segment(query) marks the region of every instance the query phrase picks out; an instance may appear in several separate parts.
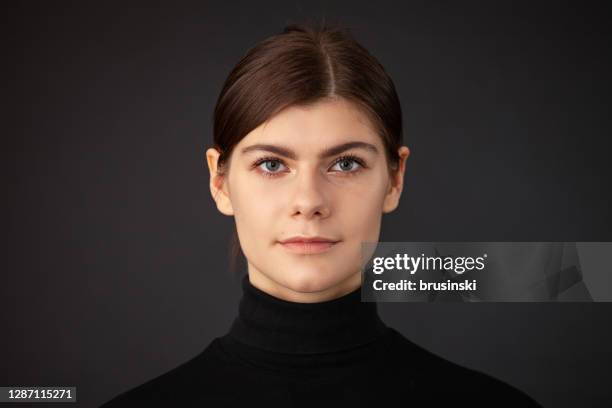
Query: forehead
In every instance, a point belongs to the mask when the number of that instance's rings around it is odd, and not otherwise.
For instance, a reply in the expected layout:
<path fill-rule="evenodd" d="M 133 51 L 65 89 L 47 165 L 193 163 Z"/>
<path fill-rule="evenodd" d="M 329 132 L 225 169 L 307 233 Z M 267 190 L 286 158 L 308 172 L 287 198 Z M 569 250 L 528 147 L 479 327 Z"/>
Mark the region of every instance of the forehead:
<path fill-rule="evenodd" d="M 285 109 L 252 131 L 240 141 L 239 145 L 243 146 L 255 143 L 277 143 L 300 150 L 311 148 L 319 149 L 334 144 L 351 141 L 362 141 L 381 146 L 380 138 L 376 133 L 373 125 L 365 113 L 352 103 L 343 99 L 321 101 L 307 106 L 291 106 Z"/>

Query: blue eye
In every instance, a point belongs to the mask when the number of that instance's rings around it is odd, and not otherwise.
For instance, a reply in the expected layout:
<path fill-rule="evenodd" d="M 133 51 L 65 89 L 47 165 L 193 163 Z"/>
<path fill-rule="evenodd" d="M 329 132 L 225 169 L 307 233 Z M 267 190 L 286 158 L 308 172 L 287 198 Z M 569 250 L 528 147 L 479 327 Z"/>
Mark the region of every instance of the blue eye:
<path fill-rule="evenodd" d="M 266 169 L 272 172 L 275 172 L 282 164 L 280 161 L 276 160 L 266 160 L 266 161 L 262 163 Z"/>
<path fill-rule="evenodd" d="M 255 167 L 259 168 L 262 164 L 265 169 L 266 170 L 260 171 L 264 176 L 272 177 L 279 173 L 278 168 L 284 165 L 281 160 L 273 158 L 262 158 L 255 163 Z"/>
<path fill-rule="evenodd" d="M 336 172 L 343 175 L 348 176 L 354 175 L 361 171 L 366 166 L 364 161 L 358 157 L 353 155 L 347 155 L 337 158 L 333 164 L 333 166 L 340 165 L 341 170 Z M 257 169 L 259 173 L 266 177 L 275 177 L 284 171 L 277 170 L 282 166 L 286 166 L 282 160 L 275 157 L 264 157 L 257 160 L 252 166 Z M 358 165 L 355 171 L 354 163 Z"/>
<path fill-rule="evenodd" d="M 360 166 L 360 167 L 364 167 L 359 159 L 355 157 L 351 156 L 343 156 L 345 157 L 341 157 L 334 163 L 334 167 L 336 165 L 340 165 L 340 168 L 344 170 L 349 170 L 347 171 L 340 171 L 344 173 L 351 172 L 353 172 L 351 169 L 354 168 L 353 164 L 356 164 Z M 345 166 L 348 162 L 348 168 Z"/>

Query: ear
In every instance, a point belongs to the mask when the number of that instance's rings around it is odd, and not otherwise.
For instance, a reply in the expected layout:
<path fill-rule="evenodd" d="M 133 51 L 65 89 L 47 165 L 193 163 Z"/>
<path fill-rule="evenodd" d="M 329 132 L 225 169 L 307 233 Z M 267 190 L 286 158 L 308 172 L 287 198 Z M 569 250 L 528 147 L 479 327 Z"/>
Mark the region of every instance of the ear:
<path fill-rule="evenodd" d="M 406 160 L 410 154 L 410 149 L 406 146 L 401 146 L 398 150 L 400 158 L 398 169 L 394 173 L 390 181 L 383 205 L 383 213 L 389 213 L 393 211 L 397 208 L 403 187 Z"/>
<path fill-rule="evenodd" d="M 225 178 L 227 176 L 218 174 L 218 160 L 220 155 L 219 151 L 214 148 L 210 148 L 206 150 L 206 157 L 210 174 L 210 191 L 218 209 L 222 214 L 230 216 L 235 214 L 234 213 Z"/>

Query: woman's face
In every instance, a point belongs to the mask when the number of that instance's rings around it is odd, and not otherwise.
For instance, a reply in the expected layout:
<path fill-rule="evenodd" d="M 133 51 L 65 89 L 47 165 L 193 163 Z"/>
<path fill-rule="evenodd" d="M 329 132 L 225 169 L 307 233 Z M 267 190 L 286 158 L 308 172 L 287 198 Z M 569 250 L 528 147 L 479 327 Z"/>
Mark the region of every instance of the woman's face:
<path fill-rule="evenodd" d="M 362 242 L 378 242 L 382 214 L 394 210 L 398 203 L 403 183 L 404 164 L 409 152 L 404 145 L 400 150 L 401 164 L 396 176 L 390 178 L 382 140 L 375 132 L 366 116 L 345 99 L 325 100 L 307 107 L 297 106 L 289 107 L 249 133 L 236 146 L 231 156 L 227 175 L 220 186 L 213 181 L 218 153 L 214 148 L 206 151 L 211 172 L 211 190 L 221 213 L 234 216 L 241 248 L 247 258 L 249 279 L 254 286 L 278 298 L 298 302 L 319 302 L 336 298 L 358 288 L 361 284 Z M 294 237 L 322 237 L 337 242 L 322 252 L 317 246 L 290 247 L 280 242 Z M 354 144 L 346 149 L 341 147 L 346 144 Z"/>

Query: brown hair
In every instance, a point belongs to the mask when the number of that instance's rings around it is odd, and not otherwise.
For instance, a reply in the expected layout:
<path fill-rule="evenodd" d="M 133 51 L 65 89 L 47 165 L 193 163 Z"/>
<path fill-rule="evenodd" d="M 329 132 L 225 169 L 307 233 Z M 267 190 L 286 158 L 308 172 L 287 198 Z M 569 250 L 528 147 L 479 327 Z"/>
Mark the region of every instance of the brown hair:
<path fill-rule="evenodd" d="M 318 27 L 313 24 L 291 24 L 286 26 L 283 31 L 259 42 L 247 52 L 232 70 L 225 81 L 215 107 L 213 131 L 214 146 L 220 153 L 217 165 L 219 175 L 223 177 L 227 174 L 228 166 L 233 149 L 247 134 L 285 108 L 295 105 L 309 105 L 328 98 L 342 98 L 354 103 L 370 120 L 383 142 L 390 174 L 398 169 L 400 160 L 398 150 L 402 143 L 402 117 L 400 103 L 393 82 L 381 64 L 362 46 L 355 40 L 348 29 L 323 23 Z M 236 259 L 242 254 L 236 230 L 234 231 L 230 257 L 230 270 L 234 269 Z"/>

